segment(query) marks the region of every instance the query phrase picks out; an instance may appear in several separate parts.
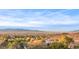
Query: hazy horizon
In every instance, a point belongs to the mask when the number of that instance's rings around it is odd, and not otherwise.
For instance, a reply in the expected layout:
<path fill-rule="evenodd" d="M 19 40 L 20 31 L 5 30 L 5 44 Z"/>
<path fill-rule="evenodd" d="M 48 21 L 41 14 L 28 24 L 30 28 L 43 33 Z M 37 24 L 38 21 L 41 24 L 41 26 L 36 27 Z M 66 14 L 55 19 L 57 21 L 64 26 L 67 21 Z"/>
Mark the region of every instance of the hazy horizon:
<path fill-rule="evenodd" d="M 36 30 L 51 31 L 70 31 L 79 30 L 79 9 L 0 9 L 0 29 L 12 28 L 17 29 L 25 29 Z"/>

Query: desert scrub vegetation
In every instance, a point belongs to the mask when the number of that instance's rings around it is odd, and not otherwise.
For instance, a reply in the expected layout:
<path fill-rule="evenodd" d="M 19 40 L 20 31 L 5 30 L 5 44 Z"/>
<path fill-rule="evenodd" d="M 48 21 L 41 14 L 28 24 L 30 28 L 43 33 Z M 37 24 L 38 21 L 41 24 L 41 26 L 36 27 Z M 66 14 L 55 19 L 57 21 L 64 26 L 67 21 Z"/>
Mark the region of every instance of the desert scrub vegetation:
<path fill-rule="evenodd" d="M 0 34 L 0 49 L 68 49 L 75 48 L 79 48 L 79 45 L 75 45 L 75 43 L 73 37 L 70 36 L 66 33 L 59 33 L 57 34 L 53 33 L 49 33 L 45 32 L 47 33 L 43 32 L 45 33 L 41 32 L 41 33 L 36 32 L 32 33 L 31 32 L 29 33 L 26 32 L 22 33 L 19 32 L 18 34 L 17 32 L 15 33 L 11 32 L 13 33 L 4 33 Z"/>

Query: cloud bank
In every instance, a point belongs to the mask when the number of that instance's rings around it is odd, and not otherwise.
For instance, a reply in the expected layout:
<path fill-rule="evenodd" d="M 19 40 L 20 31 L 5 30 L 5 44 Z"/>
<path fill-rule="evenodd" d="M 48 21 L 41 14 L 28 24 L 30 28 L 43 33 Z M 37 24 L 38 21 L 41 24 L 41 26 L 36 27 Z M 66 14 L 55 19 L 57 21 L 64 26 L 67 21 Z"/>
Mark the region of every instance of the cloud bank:
<path fill-rule="evenodd" d="M 43 9 L 35 10 L 31 10 L 33 9 L 29 10 L 30 9 L 27 10 L 23 9 L 25 10 L 19 10 L 21 9 L 17 10 L 0 10 L 0 26 L 14 26 L 29 27 L 34 27 L 35 29 L 50 30 L 54 30 L 52 29 L 57 30 L 57 27 L 60 31 L 61 30 L 68 27 L 69 29 L 70 30 L 74 28 L 75 26 L 76 28 L 74 29 L 78 29 L 79 21 L 79 14 L 77 13 L 79 10 L 55 10 L 51 9 L 47 10 L 48 9 L 42 10 Z M 73 14 L 74 13 L 76 14 Z"/>

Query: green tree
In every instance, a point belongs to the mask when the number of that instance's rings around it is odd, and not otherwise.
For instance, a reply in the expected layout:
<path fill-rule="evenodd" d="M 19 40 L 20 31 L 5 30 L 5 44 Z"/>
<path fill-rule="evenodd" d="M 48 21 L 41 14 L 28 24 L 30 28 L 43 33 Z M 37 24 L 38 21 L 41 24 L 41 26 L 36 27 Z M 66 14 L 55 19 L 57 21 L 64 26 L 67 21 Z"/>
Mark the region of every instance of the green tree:
<path fill-rule="evenodd" d="M 74 42 L 73 38 L 66 36 L 65 37 L 66 42 L 64 43 L 69 44 L 72 42 Z"/>
<path fill-rule="evenodd" d="M 52 43 L 49 47 L 49 48 L 56 49 L 63 49 L 67 48 L 67 45 L 62 44 L 64 43 L 57 42 Z"/>

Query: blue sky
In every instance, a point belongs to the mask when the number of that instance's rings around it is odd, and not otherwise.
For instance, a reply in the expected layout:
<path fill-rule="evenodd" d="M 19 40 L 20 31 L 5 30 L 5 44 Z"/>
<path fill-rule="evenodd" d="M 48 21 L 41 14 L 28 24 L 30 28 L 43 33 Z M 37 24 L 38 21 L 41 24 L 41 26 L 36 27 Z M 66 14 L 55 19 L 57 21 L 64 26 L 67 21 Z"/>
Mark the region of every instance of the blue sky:
<path fill-rule="evenodd" d="M 0 9 L 0 26 L 1 30 L 3 28 L 18 28 L 22 29 L 20 28 L 25 29 L 39 30 L 52 31 L 68 31 L 79 30 L 79 10 L 77 9 L 8 9 L 10 10 L 6 9 Z"/>

